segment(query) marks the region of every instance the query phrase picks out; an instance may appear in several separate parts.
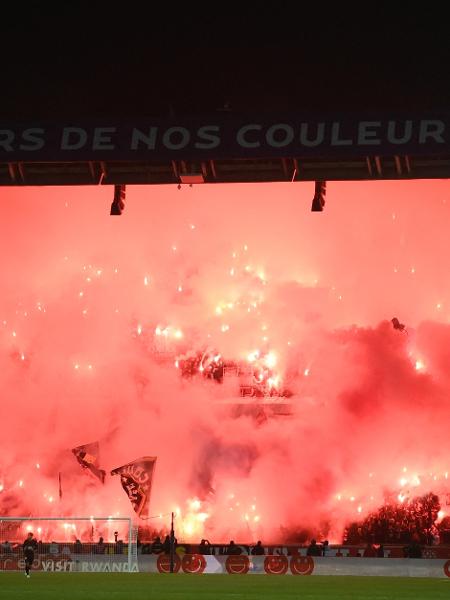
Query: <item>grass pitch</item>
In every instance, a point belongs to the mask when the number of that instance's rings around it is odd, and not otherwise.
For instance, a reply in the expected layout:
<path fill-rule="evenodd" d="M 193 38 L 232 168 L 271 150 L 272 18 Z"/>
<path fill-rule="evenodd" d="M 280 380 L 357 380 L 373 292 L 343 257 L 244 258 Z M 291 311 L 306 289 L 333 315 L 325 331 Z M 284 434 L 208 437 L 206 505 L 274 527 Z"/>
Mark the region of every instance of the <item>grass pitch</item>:
<path fill-rule="evenodd" d="M 450 579 L 446 579 L 322 576 L 305 577 L 297 576 L 237 575 L 186 575 L 99 573 L 50 573 L 34 572 L 28 580 L 23 573 L 0 572 L 0 598 L 7 600 L 178 600 L 240 600 L 283 600 L 287 599 L 316 600 L 448 600 L 450 596 Z"/>

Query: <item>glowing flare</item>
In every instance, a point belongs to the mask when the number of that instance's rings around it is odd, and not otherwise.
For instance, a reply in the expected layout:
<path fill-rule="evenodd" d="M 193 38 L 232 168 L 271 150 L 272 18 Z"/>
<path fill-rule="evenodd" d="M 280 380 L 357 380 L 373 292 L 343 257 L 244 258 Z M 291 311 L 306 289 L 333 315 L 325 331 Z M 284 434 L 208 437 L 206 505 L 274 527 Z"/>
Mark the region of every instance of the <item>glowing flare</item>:
<path fill-rule="evenodd" d="M 258 359 L 259 355 L 259 350 L 256 350 L 256 351 L 249 353 L 247 357 L 248 362 L 253 363 L 251 362 L 255 362 Z"/>
<path fill-rule="evenodd" d="M 195 499 L 190 502 L 190 508 L 193 510 L 198 510 L 201 508 L 201 504 L 200 500 L 196 499 Z"/>

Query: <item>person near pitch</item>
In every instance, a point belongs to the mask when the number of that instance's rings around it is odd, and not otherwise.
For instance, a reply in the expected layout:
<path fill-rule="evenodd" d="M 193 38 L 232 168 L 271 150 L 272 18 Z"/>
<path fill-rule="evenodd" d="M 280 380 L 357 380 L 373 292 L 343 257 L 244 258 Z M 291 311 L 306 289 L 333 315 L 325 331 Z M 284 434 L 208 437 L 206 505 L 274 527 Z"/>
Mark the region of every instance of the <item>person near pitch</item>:
<path fill-rule="evenodd" d="M 34 538 L 33 533 L 30 532 L 27 537 L 23 545 L 23 550 L 25 562 L 25 571 L 26 577 L 30 578 L 30 571 L 32 567 L 34 561 L 35 555 L 35 551 L 37 551 L 37 540 Z"/>

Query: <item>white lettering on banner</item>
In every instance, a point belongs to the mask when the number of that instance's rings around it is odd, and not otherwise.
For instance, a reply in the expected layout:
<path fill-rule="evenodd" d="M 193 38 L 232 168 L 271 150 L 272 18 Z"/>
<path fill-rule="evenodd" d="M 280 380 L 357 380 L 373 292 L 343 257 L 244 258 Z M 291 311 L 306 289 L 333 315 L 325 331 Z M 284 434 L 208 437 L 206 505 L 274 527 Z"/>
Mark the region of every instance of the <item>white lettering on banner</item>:
<path fill-rule="evenodd" d="M 149 480 L 149 475 L 147 471 L 142 467 L 138 465 L 132 464 L 120 470 L 120 475 L 123 476 L 129 474 L 136 482 L 140 484 L 146 484 Z"/>
<path fill-rule="evenodd" d="M 112 158 L 117 150 L 122 159 L 130 159 L 137 152 L 169 155 L 173 158 L 179 154 L 182 159 L 189 159 L 189 154 L 208 157 L 208 152 L 220 148 L 222 156 L 228 154 L 228 158 L 253 157 L 253 149 L 272 157 L 274 148 L 280 154 L 286 148 L 286 156 L 312 153 L 314 149 L 330 152 L 330 156 L 339 153 L 339 149 L 358 150 L 361 156 L 367 147 L 379 146 L 385 154 L 391 149 L 394 155 L 402 145 L 405 153 L 419 153 L 432 150 L 439 152 L 442 145 L 447 143 L 447 114 L 444 119 L 345 120 L 325 121 L 287 119 L 285 122 L 241 123 L 236 126 L 232 120 L 214 124 L 197 125 L 176 125 L 164 124 L 131 126 L 126 124 L 106 127 L 82 127 L 74 126 L 52 127 L 32 126 L 21 129 L 8 127 L 0 128 L 0 155 L 4 155 L 7 161 L 14 152 L 23 154 L 14 160 L 26 160 L 33 155 L 44 161 L 46 150 L 52 160 L 59 160 L 58 151 L 62 159 L 76 152 L 100 156 L 102 152 Z M 210 158 L 216 158 L 212 152 Z"/>
<path fill-rule="evenodd" d="M 426 142 L 429 137 L 438 143 L 445 143 L 443 136 L 445 129 L 445 125 L 443 121 L 439 120 L 421 120 L 420 123 L 419 139 L 419 143 L 422 144 Z"/>
<path fill-rule="evenodd" d="M 219 135 L 214 135 L 220 132 L 220 128 L 217 126 L 204 126 L 199 128 L 197 134 L 199 138 L 204 140 L 208 140 L 209 143 L 201 142 L 197 142 L 193 145 L 197 148 L 202 149 L 212 149 L 218 147 L 220 144 L 221 140 Z"/>
<path fill-rule="evenodd" d="M 308 139 L 308 133 L 309 123 L 301 123 L 300 130 L 300 145 L 307 147 L 314 147 L 319 145 L 323 143 L 324 139 L 325 131 L 325 123 L 321 122 L 317 124 L 316 136 L 314 140 Z"/>
<path fill-rule="evenodd" d="M 294 131 L 291 126 L 286 124 L 281 123 L 273 125 L 267 130 L 266 135 L 266 141 L 269 146 L 276 147 L 283 147 L 289 145 L 293 141 L 294 137 Z M 284 133 L 283 139 L 276 139 L 276 132 L 280 131 Z"/>
<path fill-rule="evenodd" d="M 187 128 L 181 127 L 171 127 L 165 131 L 162 140 L 163 145 L 168 149 L 175 150 L 179 150 L 185 148 L 189 144 L 191 136 L 190 132 Z M 178 142 L 173 140 L 174 135 L 179 138 L 182 138 Z"/>
<path fill-rule="evenodd" d="M 62 150 L 79 150 L 85 146 L 88 138 L 86 130 L 81 128 L 73 127 L 67 127 L 63 129 L 61 142 L 61 146 L 60 146 Z"/>
<path fill-rule="evenodd" d="M 358 145 L 377 145 L 381 144 L 381 140 L 376 137 L 378 133 L 372 129 L 381 127 L 381 121 L 363 121 L 359 123 L 358 130 Z"/>
<path fill-rule="evenodd" d="M 146 145 L 147 149 L 154 150 L 156 146 L 157 127 L 150 127 L 148 135 L 137 129 L 133 127 L 132 133 L 131 146 L 131 150 L 137 150 L 140 142 Z"/>
<path fill-rule="evenodd" d="M 41 563 L 42 569 L 43 571 L 60 572 L 73 572 L 73 562 L 69 560 L 60 560 L 56 561 L 52 560 L 43 560 Z"/>
<path fill-rule="evenodd" d="M 332 124 L 331 145 L 334 146 L 343 146 L 352 145 L 353 141 L 350 139 L 340 139 L 340 126 L 341 126 L 340 122 L 335 122 Z"/>
<path fill-rule="evenodd" d="M 12 143 L 14 141 L 15 137 L 14 131 L 7 129 L 1 129 L 0 132 L 0 148 L 6 151 L 6 152 L 10 152 L 14 150 Z"/>
<path fill-rule="evenodd" d="M 21 150 L 28 151 L 34 151 L 42 149 L 45 145 L 45 141 L 44 137 L 38 137 L 45 135 L 45 130 L 41 128 L 30 128 L 23 131 L 22 139 L 26 142 L 30 142 L 27 144 L 21 143 L 19 147 Z"/>
<path fill-rule="evenodd" d="M 117 128 L 113 127 L 104 127 L 102 128 L 95 128 L 92 148 L 94 150 L 111 150 L 115 149 L 115 145 L 111 143 L 111 135 L 106 135 L 116 133 Z"/>
<path fill-rule="evenodd" d="M 81 571 L 86 572 L 129 572 L 129 567 L 127 562 L 91 562 L 83 561 L 81 564 Z M 132 565 L 132 572 L 138 572 L 138 568 L 137 565 Z"/>
<path fill-rule="evenodd" d="M 244 148 L 257 148 L 261 145 L 259 141 L 254 141 L 252 142 L 246 139 L 246 134 L 250 131 L 258 131 L 262 129 L 262 126 L 257 124 L 250 124 L 252 125 L 247 125 L 240 128 L 237 133 L 236 138 L 238 145 Z"/>
<path fill-rule="evenodd" d="M 388 124 L 387 135 L 387 139 L 390 144 L 403 144 L 407 143 L 411 140 L 412 134 L 412 120 L 408 120 L 404 122 L 404 132 L 403 137 L 395 137 L 396 129 L 396 125 L 397 125 L 395 121 L 389 121 Z"/>

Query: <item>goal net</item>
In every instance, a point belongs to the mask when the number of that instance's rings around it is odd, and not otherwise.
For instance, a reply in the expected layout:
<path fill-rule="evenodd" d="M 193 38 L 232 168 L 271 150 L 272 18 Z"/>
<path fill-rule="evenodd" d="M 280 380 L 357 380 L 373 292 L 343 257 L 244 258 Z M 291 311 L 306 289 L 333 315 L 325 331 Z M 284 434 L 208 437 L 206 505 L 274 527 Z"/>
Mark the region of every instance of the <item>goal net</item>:
<path fill-rule="evenodd" d="M 32 570 L 55 572 L 133 572 L 138 570 L 137 555 L 137 529 L 130 518 L 110 517 L 35 518 L 27 517 L 0 517 L 0 570 L 23 570 L 25 566 L 23 544 L 29 533 L 32 533 L 37 542 Z"/>

